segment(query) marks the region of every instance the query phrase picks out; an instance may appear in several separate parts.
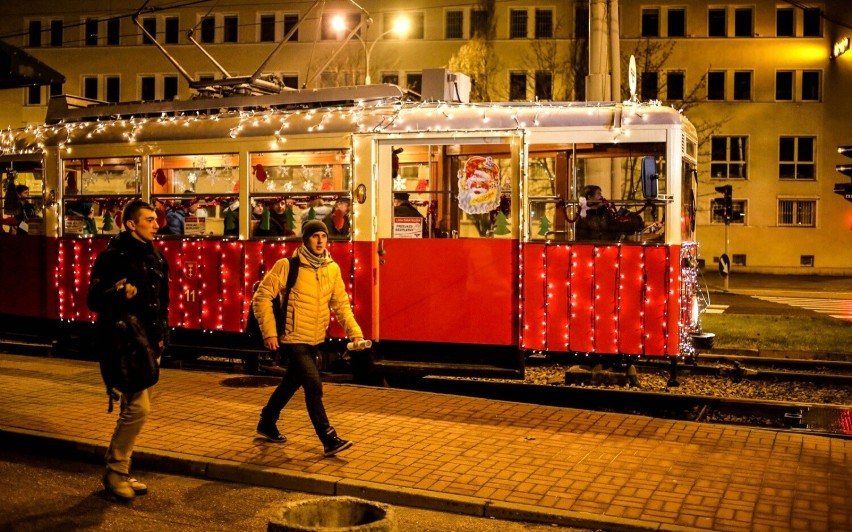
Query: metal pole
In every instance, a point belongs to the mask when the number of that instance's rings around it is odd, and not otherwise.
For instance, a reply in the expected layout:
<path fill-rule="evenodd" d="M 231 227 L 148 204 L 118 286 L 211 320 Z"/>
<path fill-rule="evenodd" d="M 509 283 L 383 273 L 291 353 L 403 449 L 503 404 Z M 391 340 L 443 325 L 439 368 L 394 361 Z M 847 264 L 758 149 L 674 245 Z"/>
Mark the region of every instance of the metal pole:
<path fill-rule="evenodd" d="M 730 220 L 726 219 L 725 226 L 725 241 L 724 254 L 730 258 L 728 254 L 728 250 L 729 238 L 728 234 L 730 222 Z M 728 292 L 729 284 L 729 278 L 731 273 L 732 267 L 729 266 L 727 275 L 724 278 L 724 290 Z"/>

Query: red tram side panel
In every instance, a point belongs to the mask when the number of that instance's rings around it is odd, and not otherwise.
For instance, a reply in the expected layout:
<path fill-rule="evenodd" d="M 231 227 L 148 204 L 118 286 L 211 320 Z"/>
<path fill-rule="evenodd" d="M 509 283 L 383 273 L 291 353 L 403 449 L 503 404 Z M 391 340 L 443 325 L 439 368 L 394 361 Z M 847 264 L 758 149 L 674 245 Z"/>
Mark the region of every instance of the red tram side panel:
<path fill-rule="evenodd" d="M 157 241 L 156 245 L 170 264 L 170 326 L 183 329 L 234 332 L 243 332 L 252 294 L 251 290 L 263 271 L 269 271 L 277 260 L 292 255 L 300 242 L 231 241 L 182 239 Z M 91 321 L 96 318 L 85 305 L 91 269 L 97 256 L 107 245 L 108 239 L 48 238 L 19 238 L 22 256 L 34 257 L 39 246 L 47 250 L 40 254 L 55 258 L 56 268 L 49 268 L 50 260 L 32 264 L 26 271 L 32 282 L 18 285 L 12 276 L 4 276 L 4 287 L 11 295 L 16 293 L 15 285 L 28 288 L 43 286 L 46 276 L 51 289 L 46 291 L 49 296 L 38 299 L 30 295 L 17 314 L 74 321 Z M 353 271 L 356 260 L 355 243 L 341 242 L 330 245 L 331 255 L 340 266 L 344 280 L 349 280 L 350 293 L 356 277 L 361 277 L 361 282 L 369 282 L 369 277 Z M 359 323 L 370 324 L 368 304 L 353 306 Z M 337 339 L 345 336 L 341 327 L 333 322 L 329 335 Z"/>
<path fill-rule="evenodd" d="M 538 351 L 602 353 L 657 356 L 678 356 L 681 317 L 678 296 L 680 289 L 680 246 L 630 246 L 597 244 L 525 244 L 523 254 L 523 314 L 521 348 Z"/>

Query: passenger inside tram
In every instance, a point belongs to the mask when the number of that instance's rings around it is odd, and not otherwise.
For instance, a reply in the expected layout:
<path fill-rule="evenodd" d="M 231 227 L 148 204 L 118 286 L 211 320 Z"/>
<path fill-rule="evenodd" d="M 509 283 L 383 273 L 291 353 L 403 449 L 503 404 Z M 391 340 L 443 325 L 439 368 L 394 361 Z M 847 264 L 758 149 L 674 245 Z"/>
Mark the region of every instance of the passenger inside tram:
<path fill-rule="evenodd" d="M 349 237 L 350 229 L 349 213 L 351 203 L 348 197 L 339 197 L 335 203 L 334 210 L 327 216 L 323 220 L 329 231 L 328 235 L 330 239 L 344 239 Z"/>

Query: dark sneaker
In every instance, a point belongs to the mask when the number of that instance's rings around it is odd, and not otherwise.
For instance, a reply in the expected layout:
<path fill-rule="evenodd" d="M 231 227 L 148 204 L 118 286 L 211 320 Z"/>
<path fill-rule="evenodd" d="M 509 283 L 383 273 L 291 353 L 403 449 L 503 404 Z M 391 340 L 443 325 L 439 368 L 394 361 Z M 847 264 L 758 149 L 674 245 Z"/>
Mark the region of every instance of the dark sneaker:
<path fill-rule="evenodd" d="M 128 482 L 130 483 L 131 487 L 136 495 L 144 495 L 148 493 L 148 489 L 147 485 L 141 482 L 136 479 L 131 477 L 132 478 L 128 478 Z"/>
<path fill-rule="evenodd" d="M 136 494 L 134 491 L 127 475 L 123 475 L 111 470 L 107 470 L 104 475 L 103 480 L 103 485 L 107 492 L 124 501 L 132 500 Z"/>
<path fill-rule="evenodd" d="M 266 422 L 262 418 L 257 427 L 257 433 L 271 441 L 277 443 L 283 443 L 287 441 L 286 437 L 279 432 L 275 423 L 273 422 Z"/>
<path fill-rule="evenodd" d="M 324 446 L 324 456 L 329 457 L 333 456 L 342 451 L 347 449 L 353 445 L 352 441 L 343 440 L 336 436 L 333 436 Z"/>

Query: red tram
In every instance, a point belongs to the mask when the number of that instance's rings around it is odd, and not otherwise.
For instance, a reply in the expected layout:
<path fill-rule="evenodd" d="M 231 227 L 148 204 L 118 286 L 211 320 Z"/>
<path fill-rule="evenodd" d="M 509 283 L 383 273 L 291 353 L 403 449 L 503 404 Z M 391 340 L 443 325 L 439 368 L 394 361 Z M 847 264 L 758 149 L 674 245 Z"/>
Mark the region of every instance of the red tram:
<path fill-rule="evenodd" d="M 64 326 L 87 325 L 95 318 L 84 305 L 92 261 L 119 227 L 116 217 L 127 200 L 141 197 L 163 210 L 163 217 L 182 214 L 181 234 L 164 234 L 156 242 L 172 266 L 171 322 L 176 334 L 199 344 L 227 345 L 243 331 L 254 282 L 276 261 L 299 246 L 299 227 L 305 219 L 322 218 L 336 227 L 329 249 L 348 280 L 355 316 L 374 344 L 379 366 L 427 371 L 437 366 L 452 372 L 465 368 L 522 373 L 525 355 L 534 352 L 673 357 L 693 355 L 693 336 L 700 331 L 696 301 L 697 251 L 694 235 L 697 142 L 694 127 L 677 111 L 657 105 L 636 103 L 432 103 L 408 101 L 400 88 L 385 85 L 162 103 L 103 104 L 65 97 L 52 99 L 45 125 L 1 133 L 5 200 L 15 193 L 9 182 L 28 184 L 37 213 L 27 221 L 28 236 L 0 234 L 0 289 L 4 324 L 63 322 Z M 611 204 L 608 226 L 590 237 L 579 229 L 589 213 L 582 190 L 596 184 Z M 339 346 L 343 331 L 333 323 L 328 337 Z M 404 202 L 417 211 L 394 208 Z"/>

